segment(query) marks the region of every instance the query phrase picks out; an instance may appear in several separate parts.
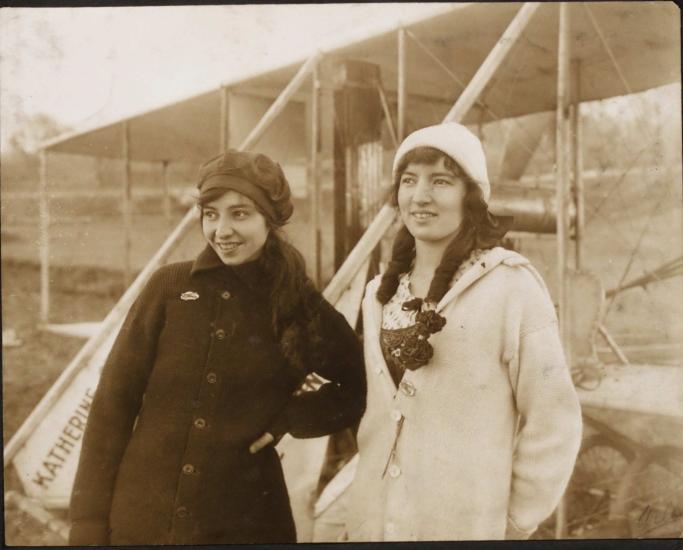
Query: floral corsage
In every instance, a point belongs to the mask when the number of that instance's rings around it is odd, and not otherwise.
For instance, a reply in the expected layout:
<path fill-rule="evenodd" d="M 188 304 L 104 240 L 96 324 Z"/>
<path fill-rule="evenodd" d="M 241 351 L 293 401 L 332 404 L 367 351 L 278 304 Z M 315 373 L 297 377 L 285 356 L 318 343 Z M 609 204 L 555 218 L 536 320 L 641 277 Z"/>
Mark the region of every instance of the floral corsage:
<path fill-rule="evenodd" d="M 433 356 L 433 348 L 427 339 L 433 334 L 442 330 L 446 323 L 446 319 L 435 311 L 430 309 L 422 311 L 423 300 L 418 298 L 404 302 L 402 309 L 406 311 L 416 311 L 414 330 L 405 335 L 399 347 L 396 348 L 392 354 L 401 366 L 410 370 L 415 370 L 427 364 Z"/>

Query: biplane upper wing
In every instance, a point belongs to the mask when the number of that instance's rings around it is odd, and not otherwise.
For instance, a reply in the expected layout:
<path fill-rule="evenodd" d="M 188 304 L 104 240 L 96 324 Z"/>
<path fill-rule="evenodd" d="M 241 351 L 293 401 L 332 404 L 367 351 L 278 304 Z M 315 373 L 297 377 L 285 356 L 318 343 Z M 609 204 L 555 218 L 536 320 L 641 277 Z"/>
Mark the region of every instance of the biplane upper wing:
<path fill-rule="evenodd" d="M 641 91 L 680 80 L 680 19 L 678 7 L 672 2 L 598 2 L 594 3 L 571 3 L 571 56 L 578 84 L 575 97 L 583 102 Z M 428 11 L 423 18 L 403 25 L 407 32 L 407 74 L 408 114 L 424 125 L 440 121 L 470 80 L 520 8 L 521 3 L 452 4 Z M 468 123 L 484 122 L 555 109 L 557 95 L 556 84 L 558 9 L 555 3 L 543 3 L 463 122 Z M 131 140 L 130 159 L 151 161 L 176 160 L 202 161 L 219 149 L 221 98 L 221 86 L 195 96 L 129 117 Z M 325 57 L 362 60 L 379 65 L 383 84 L 391 101 L 397 89 L 397 26 L 326 50 Z M 57 137 L 43 144 L 47 150 L 106 157 L 121 157 L 122 119 L 111 123 Z M 232 92 L 258 94 L 266 100 L 275 98 L 298 70 L 302 61 L 222 84 Z"/>

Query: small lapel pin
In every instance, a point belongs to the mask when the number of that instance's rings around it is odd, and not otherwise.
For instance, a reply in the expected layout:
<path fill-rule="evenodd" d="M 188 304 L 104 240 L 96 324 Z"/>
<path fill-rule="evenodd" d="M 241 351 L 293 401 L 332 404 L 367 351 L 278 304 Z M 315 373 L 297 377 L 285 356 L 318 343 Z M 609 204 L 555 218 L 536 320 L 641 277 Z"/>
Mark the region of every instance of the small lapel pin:
<path fill-rule="evenodd" d="M 181 300 L 188 301 L 196 300 L 199 298 L 199 294 L 193 291 L 187 291 L 183 293 L 180 295 Z"/>

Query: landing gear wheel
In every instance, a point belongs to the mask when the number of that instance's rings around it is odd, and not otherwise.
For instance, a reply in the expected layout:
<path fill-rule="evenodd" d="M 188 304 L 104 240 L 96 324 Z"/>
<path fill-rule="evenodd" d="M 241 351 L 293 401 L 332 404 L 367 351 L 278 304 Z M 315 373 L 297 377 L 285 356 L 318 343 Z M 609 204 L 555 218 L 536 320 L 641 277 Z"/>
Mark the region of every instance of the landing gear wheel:
<path fill-rule="evenodd" d="M 610 506 L 615 500 L 623 475 L 629 464 L 635 457 L 634 451 L 624 444 L 598 432 L 584 439 L 565 497 L 567 522 L 566 530 L 568 538 L 615 538 L 627 536 L 628 526 L 625 522 L 616 522 L 609 519 Z M 532 539 L 555 539 L 555 514 L 541 524 Z"/>
<path fill-rule="evenodd" d="M 630 536 L 634 538 L 679 538 L 683 536 L 683 449 L 668 445 L 662 445 L 651 448 L 643 455 L 629 465 L 614 504 L 612 516 L 622 518 L 628 522 L 630 530 Z"/>

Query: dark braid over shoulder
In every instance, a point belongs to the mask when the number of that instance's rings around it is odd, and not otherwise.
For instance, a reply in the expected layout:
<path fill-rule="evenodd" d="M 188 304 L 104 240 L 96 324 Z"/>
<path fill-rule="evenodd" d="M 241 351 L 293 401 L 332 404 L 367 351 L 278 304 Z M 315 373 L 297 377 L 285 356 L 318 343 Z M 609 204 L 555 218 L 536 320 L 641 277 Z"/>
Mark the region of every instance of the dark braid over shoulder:
<path fill-rule="evenodd" d="M 309 366 L 319 364 L 318 349 L 322 341 L 320 333 L 320 308 L 323 298 L 306 274 L 304 258 L 298 250 L 280 236 L 277 230 L 272 229 L 265 243 L 262 258 L 264 270 L 269 274 L 271 289 L 272 324 L 279 341 L 280 349 L 290 365 L 303 377 L 310 371 Z"/>
<path fill-rule="evenodd" d="M 436 270 L 430 284 L 426 298 L 427 301 L 438 303 L 445 294 L 449 287 L 454 274 L 463 261 L 465 261 L 474 248 L 476 229 L 470 226 L 466 227 L 464 225 L 453 239 L 445 251 L 442 260 Z"/>
<path fill-rule="evenodd" d="M 413 261 L 415 257 L 415 240 L 405 226 L 402 226 L 398 232 L 393 243 L 391 260 L 383 276 L 377 292 L 377 297 L 381 304 L 386 304 L 395 293 L 398 287 L 399 279 L 400 275 L 410 270 Z"/>

